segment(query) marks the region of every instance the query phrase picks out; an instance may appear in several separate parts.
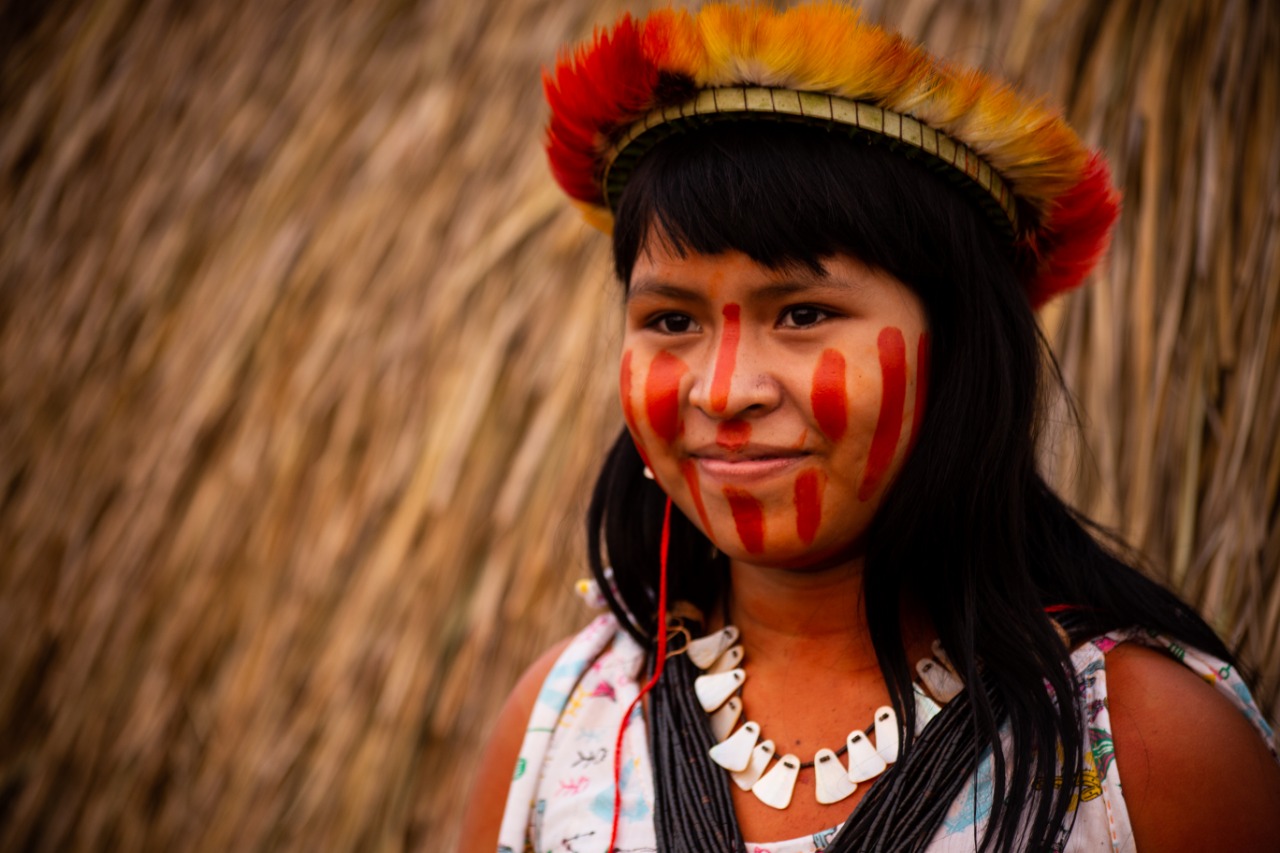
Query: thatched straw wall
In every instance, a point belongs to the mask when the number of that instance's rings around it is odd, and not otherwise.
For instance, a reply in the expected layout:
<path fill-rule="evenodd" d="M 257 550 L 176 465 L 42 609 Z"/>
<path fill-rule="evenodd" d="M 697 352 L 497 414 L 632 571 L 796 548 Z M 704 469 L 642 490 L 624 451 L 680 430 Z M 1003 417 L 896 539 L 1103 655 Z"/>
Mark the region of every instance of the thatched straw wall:
<path fill-rule="evenodd" d="M 622 4 L 531 1 L 165 3 L 102 0 L 5 7 L 0 35 L 0 849 L 449 849 L 477 747 L 505 692 L 535 653 L 588 617 L 569 587 L 583 572 L 579 528 L 585 485 L 620 420 L 612 399 L 618 320 L 604 241 L 580 223 L 554 191 L 541 163 L 539 69 L 562 43 L 611 18 Z M 1280 15 L 1266 2 L 884 0 L 868 10 L 950 54 L 1045 88 L 1111 156 L 1128 201 L 1112 258 L 1094 286 L 1044 317 L 1085 416 L 1090 455 L 1064 451 L 1047 460 L 1075 501 L 1125 533 L 1264 670 L 1263 696 L 1274 707 L 1280 670 L 1280 145 Z"/>

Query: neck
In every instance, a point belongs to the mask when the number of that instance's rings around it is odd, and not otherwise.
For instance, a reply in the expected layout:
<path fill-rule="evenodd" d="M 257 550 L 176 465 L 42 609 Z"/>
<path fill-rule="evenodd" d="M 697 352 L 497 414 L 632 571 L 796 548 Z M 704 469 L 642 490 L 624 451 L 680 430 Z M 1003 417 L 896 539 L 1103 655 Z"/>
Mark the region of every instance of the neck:
<path fill-rule="evenodd" d="M 730 570 L 731 593 L 724 622 L 738 626 L 748 659 L 765 666 L 801 662 L 832 672 L 854 674 L 879 668 L 866 620 L 863 584 L 863 562 L 860 556 L 847 561 L 815 569 L 801 570 L 764 567 L 733 561 Z M 915 607 L 902 606 L 903 641 L 908 651 L 922 641 L 927 645 L 931 631 Z"/>
<path fill-rule="evenodd" d="M 726 619 L 740 629 L 743 643 L 749 659 L 763 665 L 798 660 L 827 669 L 850 673 L 875 667 L 876 661 L 867 626 L 863 598 L 863 566 L 860 558 L 818 569 L 802 570 L 762 567 L 734 561 L 730 573 L 731 591 Z"/>

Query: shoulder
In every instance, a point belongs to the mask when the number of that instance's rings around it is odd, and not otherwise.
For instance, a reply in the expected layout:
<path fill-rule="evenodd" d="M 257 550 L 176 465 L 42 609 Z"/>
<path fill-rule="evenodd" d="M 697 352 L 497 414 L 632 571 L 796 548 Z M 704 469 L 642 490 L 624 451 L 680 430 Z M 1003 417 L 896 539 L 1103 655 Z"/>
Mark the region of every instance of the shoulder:
<path fill-rule="evenodd" d="M 1225 849 L 1238 850 L 1271 850 L 1280 832 L 1280 769 L 1260 735 L 1232 703 L 1198 675 L 1169 656 L 1135 643 L 1124 643 L 1106 655 L 1108 702 L 1116 761 L 1137 847 L 1141 850 Z"/>
<path fill-rule="evenodd" d="M 527 726 L 541 687 L 557 661 L 574 638 L 569 637 L 554 645 L 539 657 L 524 673 L 506 700 L 494 724 L 488 744 L 479 762 L 470 797 L 463 816 L 461 838 L 466 840 L 469 847 L 488 850 L 497 849 L 499 831 L 510 781 L 513 776 Z"/>

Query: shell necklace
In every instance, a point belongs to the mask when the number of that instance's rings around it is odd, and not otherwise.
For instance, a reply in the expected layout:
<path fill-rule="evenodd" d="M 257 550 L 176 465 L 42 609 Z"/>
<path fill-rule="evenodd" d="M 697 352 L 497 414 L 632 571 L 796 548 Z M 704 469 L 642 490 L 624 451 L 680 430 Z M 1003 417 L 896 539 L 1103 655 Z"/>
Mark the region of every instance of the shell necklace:
<path fill-rule="evenodd" d="M 832 804 L 849 797 L 860 783 L 878 777 L 899 755 L 898 720 L 890 705 L 876 709 L 871 727 L 851 730 L 841 750 L 819 749 L 810 763 L 802 763 L 795 754 L 785 754 L 770 768 L 777 754 L 774 740 L 760 740 L 760 725 L 749 720 L 738 726 L 744 707 L 738 694 L 745 682 L 747 672 L 741 667 L 745 655 L 736 626 L 727 626 L 717 632 L 690 642 L 685 653 L 704 674 L 695 679 L 694 686 L 698 702 L 709 716 L 716 743 L 709 751 L 710 759 L 729 772 L 734 783 L 742 790 L 750 790 L 763 804 L 779 810 L 789 807 L 800 769 L 814 766 L 817 803 Z M 932 645 L 933 656 L 916 662 L 919 679 L 913 683 L 918 733 L 964 686 L 937 640 Z M 847 753 L 847 766 L 840 758 Z"/>

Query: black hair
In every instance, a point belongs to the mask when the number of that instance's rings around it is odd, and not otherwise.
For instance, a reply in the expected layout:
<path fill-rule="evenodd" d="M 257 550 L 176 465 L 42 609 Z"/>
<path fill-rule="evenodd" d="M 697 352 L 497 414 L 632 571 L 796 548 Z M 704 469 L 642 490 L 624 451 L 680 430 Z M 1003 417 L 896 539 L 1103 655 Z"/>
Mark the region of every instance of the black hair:
<path fill-rule="evenodd" d="M 866 535 L 864 600 L 869 629 L 901 725 L 904 757 L 911 752 L 915 726 L 911 671 L 902 645 L 898 601 L 910 594 L 925 607 L 949 656 L 968 685 L 987 684 L 964 703 L 971 746 L 961 778 L 971 774 L 985 749 L 993 751 L 994 795 L 983 849 L 1046 849 L 1061 841 L 1085 748 L 1077 703 L 1052 697 L 1075 697 L 1077 685 L 1069 654 L 1045 608 L 1052 607 L 1075 641 L 1115 628 L 1137 625 L 1165 633 L 1231 662 L 1233 656 L 1191 608 L 1138 571 L 1117 541 L 1062 502 L 1037 471 L 1036 448 L 1045 389 L 1057 375 L 1006 240 L 964 190 L 907 151 L 841 131 L 783 124 L 722 122 L 665 139 L 639 162 L 617 206 L 613 239 L 616 270 L 624 287 L 647 240 L 664 239 L 679 253 L 739 251 L 771 269 L 800 264 L 820 269 L 824 258 L 846 252 L 901 279 L 919 296 L 930 327 L 929 401 L 915 446 L 886 495 Z M 646 645 L 654 638 L 659 535 L 665 495 L 642 475 L 643 464 L 625 429 L 607 457 L 587 516 L 593 572 L 623 625 Z M 726 562 L 679 512 L 673 513 L 669 593 L 706 609 L 720 601 L 727 578 Z M 917 815 L 917 835 L 927 842 L 942 814 Z M 998 732 L 1006 723 L 1012 740 L 1007 764 Z M 880 820 L 880 825 L 905 838 L 905 827 Z"/>

